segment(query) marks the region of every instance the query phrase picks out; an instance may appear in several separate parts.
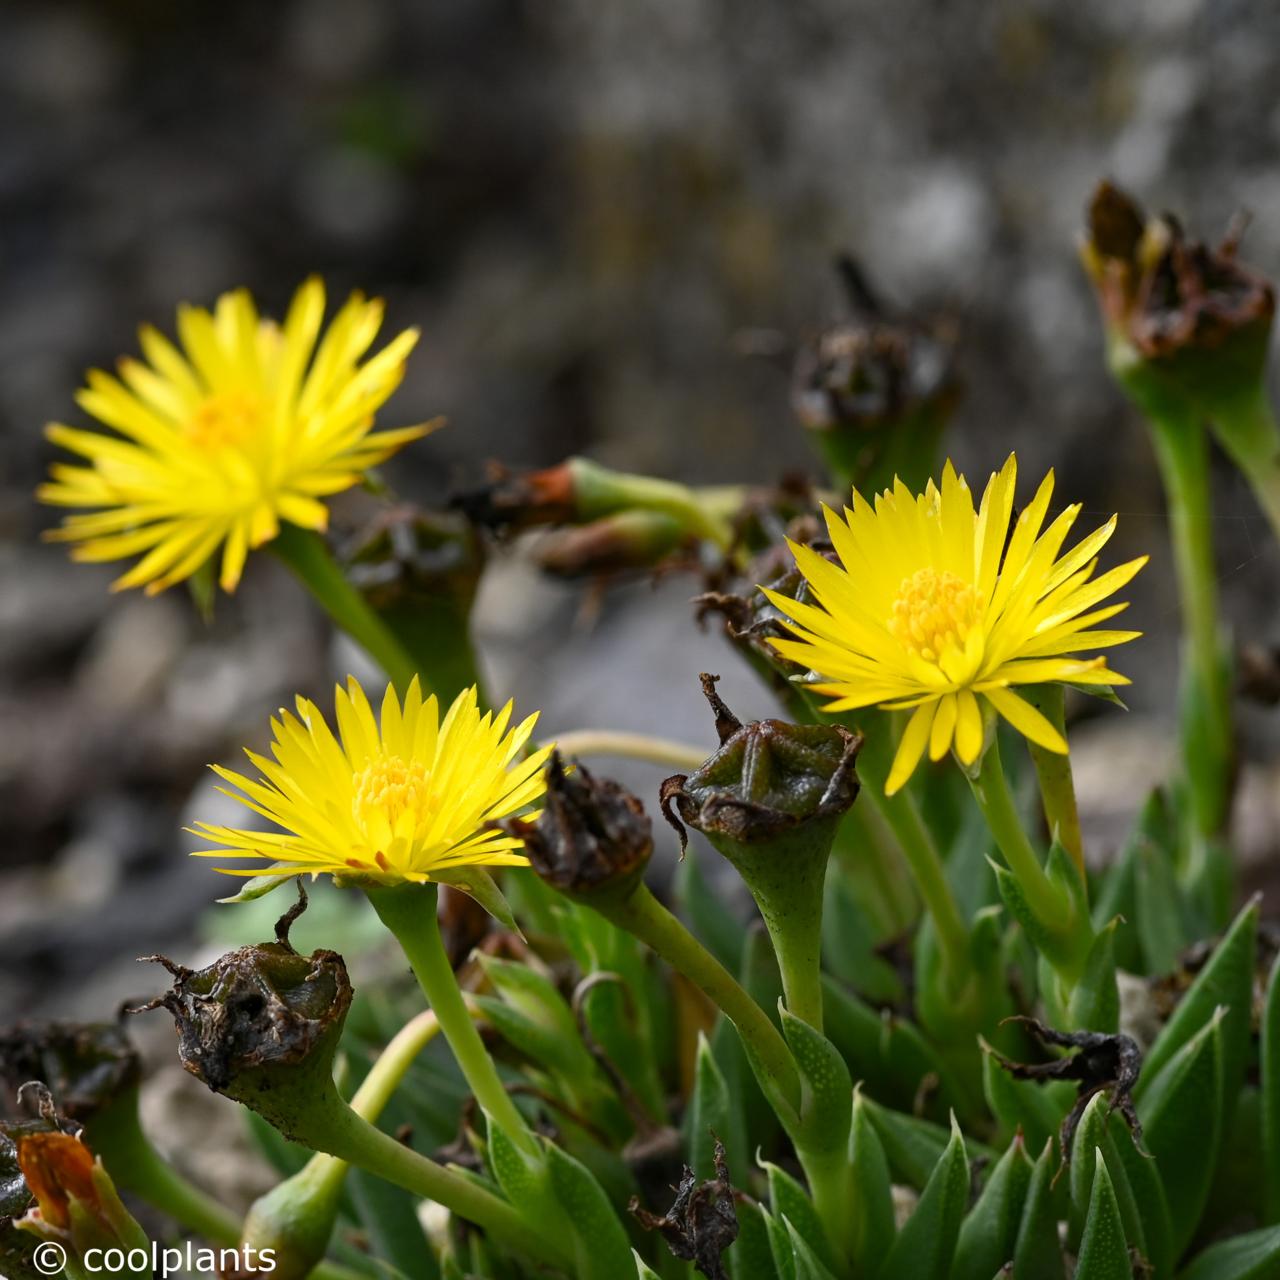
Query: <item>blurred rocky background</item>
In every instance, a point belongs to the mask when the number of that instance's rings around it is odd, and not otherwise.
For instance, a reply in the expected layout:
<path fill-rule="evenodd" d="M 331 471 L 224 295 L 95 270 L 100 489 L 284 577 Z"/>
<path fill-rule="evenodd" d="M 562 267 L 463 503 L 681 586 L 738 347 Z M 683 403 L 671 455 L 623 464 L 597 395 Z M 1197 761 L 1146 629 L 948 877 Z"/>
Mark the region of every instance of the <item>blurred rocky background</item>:
<path fill-rule="evenodd" d="M 180 590 L 157 599 L 107 594 L 111 571 L 74 565 L 38 537 L 53 517 L 30 497 L 51 456 L 41 425 L 76 414 L 71 398 L 85 368 L 132 350 L 138 322 L 170 323 L 174 306 L 244 283 L 277 313 L 305 274 L 321 271 L 336 294 L 358 286 L 388 297 L 390 329 L 419 324 L 425 336 L 385 423 L 447 415 L 451 424 L 387 469 L 401 494 L 425 502 L 482 479 L 485 458 L 536 466 L 582 451 L 610 464 L 703 482 L 768 479 L 815 464 L 788 405 L 787 349 L 841 312 L 833 255 L 853 251 L 894 306 L 955 323 L 966 392 L 948 440 L 959 462 L 984 474 L 1016 447 L 1028 475 L 1055 464 L 1062 493 L 1085 500 L 1090 519 L 1123 513 L 1114 555 L 1153 553 L 1134 591 L 1133 623 L 1149 633 L 1118 664 L 1137 678 L 1129 717 L 1109 711 L 1081 731 L 1077 761 L 1096 856 L 1104 856 L 1170 751 L 1176 619 L 1161 497 L 1144 433 L 1102 373 L 1100 332 L 1073 246 L 1090 187 L 1105 174 L 1213 236 L 1241 205 L 1253 213 L 1245 257 L 1268 271 L 1280 270 L 1280 14 L 1260 0 L 1080 0 L 1076 3 L 648 0 L 622 6 L 575 0 L 282 0 L 275 4 L 3 2 L 0 22 L 0 1013 L 105 1014 L 119 997 L 156 988 L 132 957 L 164 947 L 190 960 L 194 925 L 228 883 L 187 857 L 182 822 L 218 810 L 204 765 L 264 739 L 267 714 L 298 690 L 319 694 L 354 661 L 268 555 L 255 558 L 240 592 L 206 626 Z M 770 709 L 713 635 L 692 628 L 687 579 L 617 586 L 603 595 L 541 579 L 517 555 L 496 556 L 481 595 L 480 630 L 493 687 L 542 708 L 547 732 L 581 726 L 643 729 L 711 743 L 695 673 L 724 669 L 724 695 L 746 714 Z M 1277 556 L 1242 484 L 1220 466 L 1217 513 L 1224 608 L 1239 638 L 1277 642 Z M 1259 877 L 1276 845 L 1271 712 L 1250 712 L 1242 829 Z M 651 795 L 661 771 L 636 767 L 625 776 Z M 338 527 L 356 520 L 358 504 L 337 504 Z"/>

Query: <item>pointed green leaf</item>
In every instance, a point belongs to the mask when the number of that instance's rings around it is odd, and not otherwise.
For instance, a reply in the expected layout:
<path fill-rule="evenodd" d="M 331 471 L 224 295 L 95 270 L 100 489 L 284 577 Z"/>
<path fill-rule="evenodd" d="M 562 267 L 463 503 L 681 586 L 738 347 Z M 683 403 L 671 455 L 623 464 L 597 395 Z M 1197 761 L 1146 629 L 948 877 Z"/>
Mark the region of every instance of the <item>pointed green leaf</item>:
<path fill-rule="evenodd" d="M 1177 884 L 1172 851 L 1150 840 L 1142 840 L 1135 849 L 1135 875 L 1136 931 L 1141 942 L 1145 972 L 1152 975 L 1167 973 L 1176 966 L 1178 956 L 1188 941 L 1183 915 L 1183 907 Z"/>
<path fill-rule="evenodd" d="M 852 1112 L 853 1092 L 849 1069 L 837 1048 L 822 1034 L 780 1005 L 783 1032 L 805 1083 L 805 1096 L 800 1123 L 803 1131 L 805 1148 L 810 1151 L 827 1153 L 847 1151 Z"/>
<path fill-rule="evenodd" d="M 1119 1207 L 1126 1239 L 1144 1258 L 1147 1253 L 1141 1220 L 1132 1190 L 1111 1138 L 1109 1126 L 1111 1115 L 1110 1102 L 1105 1093 L 1098 1093 L 1091 1098 L 1080 1120 L 1074 1137 L 1069 1176 L 1069 1188 L 1072 1205 L 1070 1238 L 1073 1243 L 1079 1242 L 1092 1197 L 1095 1166 L 1094 1151 L 1100 1151 L 1111 1175 L 1112 1189 Z"/>
<path fill-rule="evenodd" d="M 786 1224 L 781 1216 L 762 1211 L 762 1217 L 768 1234 L 773 1263 L 778 1280 L 797 1280 L 795 1258 Z"/>
<path fill-rule="evenodd" d="M 632 1254 L 635 1265 L 635 1272 L 636 1280 L 661 1280 L 661 1277 L 648 1266 L 638 1252 L 633 1249 Z"/>
<path fill-rule="evenodd" d="M 1120 1009 L 1116 975 L 1115 936 L 1119 921 L 1113 919 L 1097 933 L 1089 950 L 1082 975 L 1071 992 L 1065 1025 L 1078 1029 L 1114 1034 L 1118 1030 Z"/>
<path fill-rule="evenodd" d="M 690 1165 L 699 1181 L 715 1178 L 714 1150 L 717 1136 L 734 1163 L 741 1162 L 746 1146 L 745 1128 L 737 1102 L 731 1094 L 706 1037 L 700 1032 L 696 1056 L 694 1089 L 686 1117 Z"/>
<path fill-rule="evenodd" d="M 575 1280 L 615 1280 L 631 1268 L 631 1250 L 629 1240 L 617 1214 L 597 1181 L 581 1163 L 553 1143 L 544 1143 L 543 1148 L 546 1155 L 551 1188 L 559 1207 L 572 1227 L 576 1265 L 574 1272 Z"/>
<path fill-rule="evenodd" d="M 807 1192 L 796 1179 L 776 1165 L 764 1161 L 761 1166 L 766 1171 L 770 1197 L 770 1210 L 786 1240 L 785 1252 L 792 1275 L 796 1270 L 788 1233 L 783 1225 L 784 1221 L 790 1224 L 810 1242 L 824 1260 L 833 1261 L 833 1254 L 815 1208 Z M 777 1251 L 778 1235 L 775 1229 L 771 1234 L 775 1265 L 782 1271 Z"/>
<path fill-rule="evenodd" d="M 951 1140 L 951 1132 L 931 1122 L 885 1108 L 864 1095 L 863 1104 L 880 1140 L 891 1172 L 895 1179 L 919 1190 L 925 1186 Z M 971 1158 L 994 1164 L 998 1154 L 990 1148 L 970 1139 L 966 1144 Z"/>
<path fill-rule="evenodd" d="M 1033 1170 L 1020 1134 L 1013 1141 L 994 1169 L 977 1203 L 965 1218 L 961 1228 L 950 1280 L 991 1280 L 1003 1265 L 1013 1259 L 1020 1225 Z"/>
<path fill-rule="evenodd" d="M 784 1219 L 795 1263 L 796 1280 L 835 1280 L 833 1274 L 824 1264 L 813 1249 L 789 1219 Z"/>
<path fill-rule="evenodd" d="M 777 1280 L 779 1274 L 774 1264 L 768 1229 L 761 1206 L 749 1197 L 742 1195 L 737 1198 L 735 1206 L 739 1225 L 738 1237 L 723 1255 L 733 1280 Z"/>
<path fill-rule="evenodd" d="M 1137 1107 L 1143 1124 L 1145 1148 L 1155 1157 L 1167 1200 L 1172 1226 L 1173 1255 L 1178 1257 L 1194 1235 L 1207 1199 L 1215 1165 L 1212 1153 L 1218 1150 L 1221 1128 L 1222 1021 L 1225 1013 L 1221 1010 L 1164 1065 Z"/>
<path fill-rule="evenodd" d="M 287 873 L 280 875 L 266 875 L 256 876 L 246 881 L 237 893 L 228 897 L 217 899 L 220 904 L 235 904 L 253 901 L 270 893 L 288 881 L 295 879 L 294 873 Z"/>
<path fill-rule="evenodd" d="M 1139 1151 L 1124 1119 L 1118 1112 L 1112 1112 L 1109 1125 L 1109 1144 L 1105 1153 L 1111 1170 L 1123 1169 L 1141 1227 L 1145 1255 L 1151 1268 L 1150 1280 L 1168 1280 L 1172 1277 L 1175 1259 L 1172 1248 L 1172 1227 L 1168 1205 L 1155 1160 L 1146 1151 Z"/>
<path fill-rule="evenodd" d="M 1016 1242 L 1012 1280 L 1063 1280 L 1065 1267 L 1058 1232 L 1058 1219 L 1053 1186 L 1058 1164 L 1054 1140 L 1049 1139 L 1034 1166 Z"/>
<path fill-rule="evenodd" d="M 951 1139 L 933 1171 L 912 1214 L 897 1237 L 879 1275 L 879 1280 L 947 1280 L 955 1251 L 961 1225 L 969 1200 L 970 1176 L 964 1141 L 957 1126 L 953 1123 Z"/>
<path fill-rule="evenodd" d="M 1264 1205 L 1266 1220 L 1270 1222 L 1280 1221 L 1280 956 L 1278 956 L 1269 976 L 1260 1030 L 1262 1128 L 1265 1170 Z"/>
<path fill-rule="evenodd" d="M 1133 1271 L 1119 1209 L 1109 1173 L 1101 1151 L 1094 1150 L 1095 1172 L 1075 1276 L 1075 1280 L 1133 1280 Z"/>
<path fill-rule="evenodd" d="M 854 1195 L 849 1211 L 855 1221 L 850 1233 L 852 1262 L 856 1272 L 869 1274 L 888 1253 L 896 1232 L 892 1189 L 885 1152 L 868 1113 L 865 1100 L 859 1091 L 855 1098 L 850 1138 L 849 1157 Z"/>
<path fill-rule="evenodd" d="M 506 930 L 523 938 L 523 934 L 505 897 L 490 874 L 479 866 L 468 866 L 454 870 L 432 871 L 433 878 L 468 894 Z"/>
<path fill-rule="evenodd" d="M 1179 1280 L 1280 1280 L 1280 1226 L 1273 1226 L 1225 1240 L 1211 1246 L 1198 1255 L 1179 1276 Z"/>

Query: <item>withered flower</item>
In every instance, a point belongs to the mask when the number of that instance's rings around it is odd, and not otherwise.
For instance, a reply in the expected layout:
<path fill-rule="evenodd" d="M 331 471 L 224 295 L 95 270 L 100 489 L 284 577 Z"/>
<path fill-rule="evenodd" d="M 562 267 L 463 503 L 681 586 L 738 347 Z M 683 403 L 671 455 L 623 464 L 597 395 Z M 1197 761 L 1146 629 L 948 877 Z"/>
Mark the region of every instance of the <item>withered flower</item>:
<path fill-rule="evenodd" d="M 166 1008 L 175 1019 L 182 1066 L 216 1092 L 223 1093 L 256 1110 L 289 1137 L 295 1132 L 296 1110 L 310 1100 L 312 1090 L 331 1088 L 333 1061 L 353 993 L 342 956 L 322 949 L 307 957 L 296 952 L 287 939 L 292 912 L 280 921 L 277 941 L 241 947 L 196 972 L 158 955 L 145 958 L 163 964 L 176 979 L 172 989 L 143 1008 Z"/>
<path fill-rule="evenodd" d="M 476 525 L 499 532 L 512 533 L 543 525 L 571 522 L 577 515 L 574 475 L 571 460 L 549 468 L 514 473 L 505 467 L 494 467 L 489 481 L 484 487 L 455 494 L 450 504 Z"/>
<path fill-rule="evenodd" d="M 822 1024 L 822 997 L 819 970 L 823 892 L 828 858 L 839 819 L 855 801 L 859 786 L 854 764 L 863 739 L 840 726 L 791 724 L 773 719 L 742 724 L 716 692 L 717 676 L 701 675 L 703 691 L 714 713 L 720 748 L 692 775 L 676 775 L 663 782 L 660 794 L 663 813 L 685 844 L 684 823 L 702 832 L 737 869 L 758 905 L 777 954 L 789 1011 L 820 1029 Z"/>
<path fill-rule="evenodd" d="M 835 477 L 845 486 L 876 490 L 890 483 L 898 473 L 909 485 L 931 474 L 937 441 L 959 398 L 961 388 L 955 365 L 953 340 L 938 328 L 890 318 L 871 290 L 859 266 L 847 255 L 836 263 L 853 313 L 849 319 L 824 331 L 799 347 L 793 372 L 792 403 L 799 420 L 810 433 Z"/>
<path fill-rule="evenodd" d="M 735 1191 L 730 1183 L 725 1148 L 717 1137 L 714 1147 L 715 1178 L 698 1183 L 692 1168 L 685 1167 L 674 1202 L 665 1215 L 656 1215 L 640 1206 L 637 1197 L 631 1200 L 629 1209 L 643 1228 L 660 1232 L 675 1258 L 693 1263 L 696 1271 L 711 1280 L 729 1280 L 722 1256 L 738 1237 L 739 1227 L 735 1204 Z"/>
<path fill-rule="evenodd" d="M 1149 217 L 1134 199 L 1106 180 L 1096 188 L 1087 211 L 1088 230 L 1081 248 L 1082 261 L 1095 287 L 1107 331 L 1113 370 L 1132 394 L 1142 393 L 1139 365 L 1196 401 L 1210 417 L 1224 399 L 1233 401 L 1254 395 L 1262 376 L 1275 308 L 1275 292 L 1269 280 L 1238 261 L 1242 223 L 1236 222 L 1216 249 L 1188 237 L 1180 223 L 1168 213 Z"/>
<path fill-rule="evenodd" d="M 1136 1147 L 1142 1148 L 1142 1128 L 1132 1097 L 1142 1067 L 1142 1053 L 1135 1041 L 1127 1035 L 1086 1031 L 1061 1032 L 1033 1018 L 1020 1016 L 1009 1020 L 1025 1023 L 1042 1045 L 1077 1050 L 1072 1054 L 1043 1063 L 1024 1064 L 1014 1062 L 991 1050 L 998 1063 L 1016 1079 L 1033 1080 L 1068 1080 L 1077 1082 L 1077 1098 L 1072 1108 L 1063 1120 L 1059 1137 L 1064 1164 L 1069 1161 L 1075 1132 L 1090 1100 L 1098 1093 L 1106 1092 L 1111 1109 L 1120 1113 L 1130 1128 Z"/>
<path fill-rule="evenodd" d="M 547 788 L 541 812 L 534 823 L 516 817 L 503 825 L 510 833 L 522 839 L 533 870 L 551 886 L 573 898 L 596 902 L 602 894 L 624 898 L 640 881 L 653 850 L 652 827 L 639 799 L 611 779 L 598 778 L 580 764 L 568 771 L 558 751 L 553 751 L 546 770 Z"/>
<path fill-rule="evenodd" d="M 141 1060 L 120 1023 L 51 1023 L 41 1024 L 20 1023 L 0 1031 L 0 1082 L 6 1094 L 15 1093 L 26 1081 L 39 1080 L 46 1083 L 60 1112 L 70 1119 L 85 1125 L 97 1112 L 136 1088 L 141 1078 Z"/>

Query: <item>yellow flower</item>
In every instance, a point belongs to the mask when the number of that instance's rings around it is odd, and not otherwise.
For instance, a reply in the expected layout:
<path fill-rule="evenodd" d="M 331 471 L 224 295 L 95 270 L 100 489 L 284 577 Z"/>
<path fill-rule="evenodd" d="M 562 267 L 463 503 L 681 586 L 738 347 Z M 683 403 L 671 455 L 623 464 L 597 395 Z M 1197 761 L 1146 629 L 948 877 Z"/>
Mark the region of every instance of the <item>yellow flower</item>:
<path fill-rule="evenodd" d="M 44 503 L 97 510 L 69 516 L 48 538 L 74 542 L 74 560 L 109 561 L 146 553 L 112 588 L 144 586 L 150 595 L 194 574 L 222 546 L 221 586 L 231 592 L 239 580 L 247 552 L 276 537 L 281 519 L 309 529 L 325 529 L 329 511 L 320 499 L 351 487 L 366 471 L 437 424 L 371 433 L 375 412 L 398 386 L 418 331 L 408 329 L 362 363 L 382 323 L 383 303 L 353 294 L 320 338 L 325 302 L 324 286 L 313 277 L 298 289 L 282 327 L 260 317 L 246 289 L 223 294 L 212 311 L 180 306 L 176 320 L 182 351 L 149 325 L 139 331 L 145 361 L 126 357 L 119 362 L 119 378 L 94 369 L 76 398 L 82 409 L 119 435 L 52 424 L 46 431 L 52 441 L 89 460 L 89 465 L 55 464 L 37 495 Z"/>
<path fill-rule="evenodd" d="M 268 860 L 269 868 L 217 868 L 230 875 L 320 873 L 392 883 L 428 881 L 468 866 L 527 865 L 521 842 L 490 825 L 536 801 L 545 791 L 543 769 L 550 747 L 520 758 L 537 720 L 536 713 L 508 732 L 512 702 L 497 713 L 480 713 L 474 686 L 458 695 L 441 721 L 435 695 L 423 701 L 416 677 L 410 685 L 402 707 L 391 685 L 383 698 L 379 724 L 360 685 L 352 677 L 346 690 L 335 689 L 337 737 L 313 703 L 299 696 L 296 716 L 284 709 L 273 722 L 272 760 L 246 749 L 246 754 L 262 776 L 256 781 L 215 764 L 214 771 L 234 788 L 218 789 L 271 821 L 283 831 L 264 833 L 197 822 L 190 832 L 223 848 L 199 850 L 195 856 L 234 856 Z"/>
<path fill-rule="evenodd" d="M 1140 632 L 1090 629 L 1125 609 L 1125 603 L 1094 607 L 1129 582 L 1148 557 L 1136 559 L 1093 578 L 1097 555 L 1115 530 L 1116 516 L 1063 555 L 1058 554 L 1081 508 L 1073 504 L 1043 528 L 1054 485 L 1051 471 L 1009 533 L 1016 479 L 1016 459 L 1012 456 L 989 481 L 977 513 L 967 484 L 947 462 L 940 491 L 931 480 L 923 495 L 913 496 L 900 481 L 869 504 L 857 492 L 843 517 L 823 509 L 838 565 L 805 546 L 790 545 L 819 607 L 766 591 L 799 639 L 775 639 L 776 650 L 825 678 L 811 687 L 832 698 L 827 711 L 846 711 L 864 707 L 913 708 L 885 786 L 888 795 L 903 787 L 926 751 L 938 760 L 952 747 L 966 766 L 979 759 L 985 739 L 981 698 L 1030 740 L 1061 754 L 1068 746 L 1055 727 L 1010 686 L 1051 682 L 1109 686 L 1129 683 L 1098 657 L 1087 661 L 1070 655 L 1132 641 Z"/>

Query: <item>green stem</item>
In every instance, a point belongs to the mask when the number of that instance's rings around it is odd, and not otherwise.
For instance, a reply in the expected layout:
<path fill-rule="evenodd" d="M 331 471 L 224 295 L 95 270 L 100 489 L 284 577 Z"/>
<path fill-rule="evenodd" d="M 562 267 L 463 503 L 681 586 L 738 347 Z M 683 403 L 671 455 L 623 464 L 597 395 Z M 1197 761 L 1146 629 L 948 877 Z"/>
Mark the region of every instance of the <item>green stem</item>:
<path fill-rule="evenodd" d="M 853 1167 L 845 1150 L 817 1153 L 797 1145 L 797 1155 L 807 1181 L 816 1214 L 824 1229 L 829 1243 L 841 1262 L 847 1265 L 854 1252 L 858 1220 L 854 1207 L 859 1193 L 853 1177 Z"/>
<path fill-rule="evenodd" d="M 1030 751 L 1037 774 L 1042 803 L 1051 834 L 1064 848 L 1075 863 L 1082 884 L 1087 895 L 1087 876 L 1078 808 L 1069 754 L 1052 752 L 1029 740 Z M 1028 700 L 1041 711 L 1065 739 L 1065 689 L 1060 683 L 1025 687 Z"/>
<path fill-rule="evenodd" d="M 641 883 L 625 898 L 595 900 L 590 904 L 618 927 L 630 932 L 708 996 L 736 1028 L 771 1100 L 779 1095 L 791 1112 L 798 1113 L 801 1097 L 799 1076 L 792 1054 L 777 1027 L 747 991 L 689 930 Z"/>
<path fill-rule="evenodd" d="M 368 1123 L 334 1094 L 324 1105 L 315 1106 L 303 1135 L 307 1144 L 368 1171 L 423 1198 L 437 1202 L 455 1214 L 482 1227 L 509 1248 L 540 1262 L 565 1268 L 573 1256 L 551 1231 L 537 1231 L 509 1204 L 478 1183 L 423 1156 Z"/>
<path fill-rule="evenodd" d="M 435 884 L 405 885 L 367 890 L 368 897 L 383 922 L 399 942 L 463 1074 L 479 1105 L 524 1153 L 539 1163 L 542 1157 L 537 1140 L 505 1088 L 469 1014 L 443 945 L 437 917 L 437 892 Z"/>
<path fill-rule="evenodd" d="M 320 1256 L 329 1245 L 342 1187 L 350 1166 L 346 1160 L 324 1153 L 315 1153 L 301 1170 L 260 1197 L 251 1208 L 243 1232 L 243 1243 L 274 1245 L 279 1252 L 308 1256 Z M 375 1122 L 418 1055 L 440 1030 L 436 1013 L 427 1009 L 408 1022 L 385 1047 L 351 1099 L 351 1109 L 365 1121 Z M 320 1272 L 312 1270 L 313 1280 Z"/>
<path fill-rule="evenodd" d="M 1174 556 L 1182 607 L 1184 639 L 1190 662 L 1189 681 L 1182 708 L 1182 749 L 1199 831 L 1208 835 L 1220 830 L 1225 821 L 1230 787 L 1232 740 L 1230 693 L 1226 680 L 1219 633 L 1219 615 L 1211 529 L 1208 439 L 1194 413 L 1170 410 L 1159 416 L 1149 416 L 1152 438 L 1167 496 Z"/>
<path fill-rule="evenodd" d="M 696 770 L 705 762 L 709 754 L 705 748 L 634 732 L 584 729 L 570 732 L 556 737 L 555 744 L 564 757 L 603 755 L 641 760 L 685 770 Z"/>
<path fill-rule="evenodd" d="M 983 758 L 977 777 L 971 780 L 975 796 L 1005 860 L 1020 885 L 1030 907 L 1037 917 L 1047 923 L 1059 922 L 1062 912 L 1062 902 L 1041 865 L 1026 833 L 1014 802 L 1003 767 L 997 739 L 993 736 Z"/>
<path fill-rule="evenodd" d="M 864 784 L 859 801 L 868 800 L 894 835 L 910 869 L 921 898 L 934 923 L 949 981 L 954 988 L 965 982 L 970 969 L 969 933 L 947 878 L 941 857 L 910 792 L 904 789 L 889 797 L 884 796 L 884 785 L 888 776 L 892 744 L 886 718 L 867 733 L 858 761 L 858 768 Z"/>
<path fill-rule="evenodd" d="M 432 691 L 429 683 L 391 631 L 346 577 L 329 552 L 320 535 L 284 521 L 277 536 L 269 545 L 291 569 L 335 623 L 363 648 L 383 670 L 402 696 L 414 675 L 418 675 L 425 695 Z"/>

